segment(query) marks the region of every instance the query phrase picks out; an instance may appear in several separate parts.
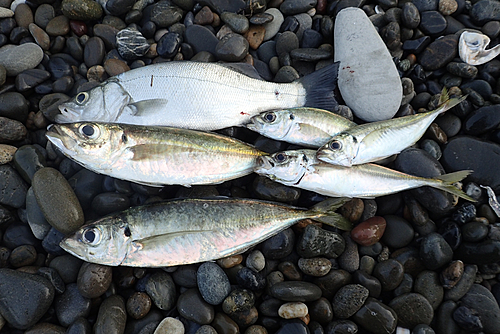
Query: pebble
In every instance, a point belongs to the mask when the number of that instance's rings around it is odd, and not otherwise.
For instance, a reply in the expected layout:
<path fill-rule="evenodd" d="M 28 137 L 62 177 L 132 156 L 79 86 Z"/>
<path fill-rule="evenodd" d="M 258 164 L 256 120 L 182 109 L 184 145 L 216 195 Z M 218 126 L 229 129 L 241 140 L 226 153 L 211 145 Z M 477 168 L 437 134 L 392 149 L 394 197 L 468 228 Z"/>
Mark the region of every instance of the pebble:
<path fill-rule="evenodd" d="M 14 16 L 14 12 L 8 8 L 0 7 L 0 18 L 8 18 Z"/>
<path fill-rule="evenodd" d="M 353 241 L 350 236 L 349 232 L 344 232 L 342 236 L 345 241 L 346 246 L 344 252 L 339 256 L 338 262 L 341 268 L 351 273 L 359 269 L 359 264 L 360 258 L 358 250 L 358 244 Z"/>
<path fill-rule="evenodd" d="M 464 242 L 460 245 L 456 251 L 456 255 L 463 261 L 466 263 L 477 264 L 479 265 L 484 264 L 488 264 L 496 262 L 500 260 L 500 241 L 488 239 L 484 240 L 484 241 L 476 243 Z"/>
<path fill-rule="evenodd" d="M 398 321 L 396 312 L 388 306 L 374 298 L 368 297 L 366 300 L 364 305 L 353 315 L 352 319 L 367 331 L 374 334 L 380 334 L 393 333 L 396 329 Z"/>
<path fill-rule="evenodd" d="M 18 172 L 23 178 L 26 182 L 31 183 L 34 175 L 38 170 L 46 166 L 46 160 L 41 151 L 39 147 L 32 145 L 24 145 L 17 149 L 13 160 L 14 166 Z"/>
<path fill-rule="evenodd" d="M 172 278 L 168 273 L 162 272 L 156 272 L 148 279 L 146 284 L 145 291 L 151 298 L 155 306 L 162 310 L 167 311 L 171 309 L 175 306 L 176 298 L 176 290 L 174 282 Z"/>
<path fill-rule="evenodd" d="M 476 23 L 480 25 L 484 24 L 488 21 L 496 21 L 500 20 L 500 5 L 496 1 L 490 0 L 485 0 L 477 2 L 473 5 L 470 11 L 470 15 L 472 20 Z"/>
<path fill-rule="evenodd" d="M 370 246 L 376 243 L 380 240 L 384 233 L 386 226 L 386 220 L 382 217 L 373 217 L 357 225 L 351 232 L 351 237 L 354 241 L 363 246 Z"/>
<path fill-rule="evenodd" d="M 65 284 L 73 283 L 77 281 L 78 274 L 83 261 L 69 254 L 64 255 L 55 257 L 49 264 L 50 268 L 54 268 L 59 274 L 63 280 Z"/>
<path fill-rule="evenodd" d="M 484 328 L 484 332 L 493 334 L 496 333 L 500 333 L 500 309 L 498 304 L 491 292 L 483 286 L 478 284 L 473 284 L 469 291 L 461 298 L 461 305 L 468 307 L 475 310 L 480 318 Z"/>
<path fill-rule="evenodd" d="M 63 0 L 61 8 L 63 15 L 72 20 L 90 21 L 97 20 L 102 16 L 103 10 L 101 6 L 97 2 L 90 0 Z"/>
<path fill-rule="evenodd" d="M 221 60 L 230 62 L 234 62 L 241 61 L 247 55 L 249 47 L 249 43 L 243 36 L 236 34 L 228 34 L 221 39 L 218 43 L 215 48 L 215 55 Z"/>
<path fill-rule="evenodd" d="M 246 262 L 246 266 L 256 272 L 259 272 L 264 269 L 265 265 L 265 258 L 261 251 L 259 250 L 253 250 L 247 257 Z"/>
<path fill-rule="evenodd" d="M 104 57 L 105 51 L 105 47 L 104 43 L 101 38 L 97 37 L 91 37 L 85 45 L 84 50 L 84 61 L 86 66 L 90 68 L 92 66 L 101 64 Z M 117 39 L 118 41 L 118 34 Z"/>
<path fill-rule="evenodd" d="M 255 296 L 253 292 L 249 290 L 245 289 L 235 289 L 229 293 L 229 294 L 224 300 L 222 304 L 222 309 L 226 314 L 231 315 L 237 312 L 242 312 L 250 310 L 254 306 L 255 302 Z"/>
<path fill-rule="evenodd" d="M 263 26 L 265 29 L 264 41 L 266 41 L 270 40 L 277 34 L 280 29 L 280 28 L 284 21 L 284 17 L 282 13 L 276 8 L 269 8 L 263 13 L 271 15 L 274 18 L 269 22 L 265 23 Z"/>
<path fill-rule="evenodd" d="M 333 258 L 339 257 L 344 251 L 346 244 L 343 238 L 337 233 L 325 230 L 314 225 L 308 225 L 304 230 L 304 232 L 297 242 L 297 253 L 301 256 L 307 258 L 319 256 L 325 256 Z"/>
<path fill-rule="evenodd" d="M 300 258 L 298 262 L 298 266 L 303 273 L 311 276 L 318 277 L 325 276 L 330 271 L 332 267 L 332 263 L 326 258 L 312 258 L 310 259 Z"/>
<path fill-rule="evenodd" d="M 342 269 L 333 269 L 326 275 L 315 279 L 314 282 L 322 291 L 322 296 L 329 299 L 333 298 L 336 292 L 343 286 L 352 282 L 352 277 L 350 273 Z"/>
<path fill-rule="evenodd" d="M 454 35 L 447 35 L 442 38 L 438 39 L 433 42 L 421 53 L 419 58 L 419 62 L 425 70 L 429 71 L 436 70 L 445 66 L 452 60 L 456 57 L 457 51 L 458 37 Z"/>
<path fill-rule="evenodd" d="M 263 288 L 266 284 L 266 280 L 263 274 L 258 272 L 255 272 L 250 269 L 246 267 L 242 267 L 237 273 L 236 276 L 236 280 L 239 285 L 245 288 L 252 290 L 258 290 Z"/>
<path fill-rule="evenodd" d="M 51 305 L 54 297 L 54 289 L 51 283 L 46 279 L 40 276 L 21 272 L 5 268 L 0 268 L 0 280 L 3 284 L 0 284 L 0 312 L 5 320 L 13 327 L 17 329 L 26 329 L 37 323 L 44 315 Z"/>
<path fill-rule="evenodd" d="M 287 229 L 266 240 L 261 244 L 261 250 L 266 259 L 271 260 L 275 260 L 283 258 L 289 255 L 293 250 L 295 242 L 295 235 L 291 229 Z"/>
<path fill-rule="evenodd" d="M 209 262 L 205 262 L 198 268 L 196 276 L 197 285 L 201 295 L 206 302 L 212 305 L 217 305 L 221 304 L 231 291 L 229 279 L 224 271 L 215 263 Z"/>
<path fill-rule="evenodd" d="M 188 320 L 189 320 L 201 325 L 208 325 L 214 320 L 215 314 L 213 306 L 204 301 L 197 289 L 189 289 L 184 292 L 180 294 L 179 298 L 177 300 L 177 309 L 180 315 Z"/>
<path fill-rule="evenodd" d="M 94 333 L 98 334 L 123 333 L 125 329 L 126 321 L 126 314 L 125 303 L 123 297 L 118 295 L 112 295 L 104 300 L 100 306 L 98 312 L 97 319 L 94 325 Z"/>
<path fill-rule="evenodd" d="M 0 204 L 1 204 L 17 208 L 24 206 L 28 189 L 28 187 L 26 183 L 17 172 L 16 170 L 9 165 L 0 165 Z"/>
<path fill-rule="evenodd" d="M 461 279 L 464 273 L 464 264 L 461 260 L 457 260 L 450 263 L 451 264 L 441 271 L 440 280 L 442 284 L 445 289 L 452 289 Z"/>
<path fill-rule="evenodd" d="M 461 299 L 467 292 L 474 283 L 476 275 L 478 269 L 476 265 L 466 265 L 459 281 L 449 290 L 445 290 L 445 294 L 444 296 L 445 300 L 450 300 L 457 301 Z"/>
<path fill-rule="evenodd" d="M 417 7 L 412 3 L 414 2 L 408 2 L 403 4 L 401 16 L 401 20 L 404 25 L 405 26 L 410 29 L 414 29 L 417 28 L 420 23 L 420 14 Z"/>
<path fill-rule="evenodd" d="M 158 42 L 157 47 L 157 51 L 160 56 L 164 58 L 170 58 L 176 55 L 180 48 L 182 41 L 182 39 L 180 35 L 174 32 L 168 32 L 162 36 Z"/>
<path fill-rule="evenodd" d="M 336 18 L 334 32 L 335 61 L 340 61 L 338 83 L 343 99 L 357 117 L 369 122 L 378 121 L 392 118 L 396 113 L 400 105 L 402 93 L 401 82 L 394 63 L 384 43 L 366 15 L 360 8 L 346 8 L 340 12 Z M 375 53 L 377 54 L 377 65 L 369 65 Z M 369 86 L 378 89 L 367 92 L 361 88 Z M 348 36 L 357 36 L 354 39 Z M 384 78 L 383 82 L 379 78 Z M 374 80 L 377 84 L 373 85 Z"/>
<path fill-rule="evenodd" d="M 380 262 L 376 265 L 373 272 L 373 276 L 377 278 L 380 282 L 383 290 L 388 291 L 394 290 L 402 282 L 404 273 L 404 269 L 402 264 L 394 259 L 388 259 L 388 260 Z"/>
<path fill-rule="evenodd" d="M 386 222 L 386 226 L 382 240 L 386 244 L 390 247 L 397 248 L 402 248 L 406 246 L 413 240 L 414 234 L 414 230 L 412 226 L 408 221 L 401 217 L 394 215 L 388 215 L 384 217 Z"/>
<path fill-rule="evenodd" d="M 363 305 L 369 295 L 369 290 L 361 285 L 357 284 L 348 284 L 339 289 L 335 295 L 332 302 L 333 309 L 335 316 L 342 319 L 346 319 L 350 317 L 356 313 Z"/>
<path fill-rule="evenodd" d="M 90 298 L 96 298 L 104 294 L 108 289 L 112 281 L 112 268 L 110 267 L 92 263 L 84 262 L 81 267 L 78 274 L 77 281 L 78 288 L 83 297 Z"/>
<path fill-rule="evenodd" d="M 12 267 L 17 268 L 33 265 L 37 259 L 37 253 L 35 247 L 31 245 L 23 245 L 13 249 L 9 257 L 9 261 Z"/>
<path fill-rule="evenodd" d="M 414 292 L 419 293 L 425 297 L 429 302 L 434 310 L 436 310 L 442 302 L 444 295 L 444 291 L 443 287 L 440 282 L 438 273 L 433 271 L 427 270 L 423 271 L 416 277 L 413 288 Z"/>
<path fill-rule="evenodd" d="M 66 285 L 65 291 L 61 294 L 56 296 L 55 301 L 55 311 L 57 318 L 61 325 L 65 326 L 69 326 L 74 323 L 77 319 L 81 317 L 85 318 L 89 315 L 91 307 L 91 300 L 88 298 L 82 296 L 78 288 L 77 284 L 72 283 Z"/>
<path fill-rule="evenodd" d="M 152 302 L 150 297 L 146 293 L 142 292 L 136 292 L 127 299 L 126 306 L 127 312 L 132 318 L 136 319 L 140 319 L 147 315 L 151 308 Z"/>
<path fill-rule="evenodd" d="M 269 292 L 271 296 L 279 299 L 284 301 L 295 302 L 308 302 L 316 300 L 320 298 L 322 293 L 320 288 L 318 286 L 308 282 L 302 281 L 287 281 L 285 282 L 279 282 L 275 284 L 271 287 Z"/>
<path fill-rule="evenodd" d="M 408 293 L 396 297 L 392 299 L 388 306 L 394 310 L 397 315 L 398 323 L 401 327 L 412 328 L 420 324 L 424 324 L 429 325 L 433 319 L 434 313 L 431 305 L 425 297 L 417 293 Z"/>
<path fill-rule="evenodd" d="M 466 134 L 475 136 L 479 136 L 488 132 L 496 128 L 500 123 L 500 119 L 498 115 L 500 109 L 500 105 L 492 105 L 490 106 L 484 106 L 470 113 L 464 121 L 463 129 Z"/>
<path fill-rule="evenodd" d="M 326 332 L 329 333 L 357 333 L 358 331 L 358 326 L 353 321 L 349 320 L 335 320 L 331 322 L 326 326 Z"/>
<path fill-rule="evenodd" d="M 137 58 L 146 54 L 150 48 L 150 46 L 145 37 L 138 31 L 130 28 L 126 28 L 119 31 L 116 35 L 116 43 L 118 52 L 120 56 L 127 60 L 133 60 Z"/>
<path fill-rule="evenodd" d="M 183 334 L 185 333 L 185 329 L 183 323 L 179 320 L 175 318 L 171 317 L 165 317 L 167 318 L 163 319 L 155 330 L 153 334 Z"/>
<path fill-rule="evenodd" d="M 28 69 L 34 68 L 41 62 L 44 53 L 41 47 L 34 43 L 26 43 L 16 46 L 11 45 L 0 48 L 0 63 L 6 70 L 7 76 L 15 76 Z"/>
<path fill-rule="evenodd" d="M 9 145 L 4 144 L 0 144 L 0 165 L 3 165 L 8 163 L 12 161 L 15 153 L 17 149 L 17 147 Z"/>
<path fill-rule="evenodd" d="M 228 25 L 230 29 L 236 33 L 241 34 L 245 34 L 248 30 L 250 26 L 248 19 L 243 15 L 237 14 L 235 13 L 225 12 L 223 13 L 222 13 L 220 17 L 222 21 Z"/>
<path fill-rule="evenodd" d="M 98 214 L 103 216 L 108 214 L 114 212 L 122 211 L 126 209 L 130 206 L 130 201 L 128 197 L 123 194 L 120 194 L 111 192 L 109 193 L 102 193 L 96 196 L 92 201 L 91 207 Z"/>
<path fill-rule="evenodd" d="M 288 319 L 300 318 L 305 317 L 308 313 L 308 309 L 307 305 L 301 302 L 288 302 L 290 303 L 285 303 L 281 305 L 278 311 L 278 313 L 281 318 Z"/>
<path fill-rule="evenodd" d="M 73 232 L 83 225 L 84 221 L 83 211 L 74 192 L 66 179 L 56 170 L 52 168 L 47 167 L 39 169 L 34 175 L 32 182 L 33 190 L 38 204 L 49 224 L 63 233 L 69 233 Z"/>
<path fill-rule="evenodd" d="M 244 36 L 247 40 L 249 44 L 249 47 L 254 50 L 257 50 L 263 42 L 264 38 L 266 32 L 264 27 L 259 25 L 251 25 L 248 30 L 245 34 Z M 255 63 L 254 66 L 256 66 Z"/>
<path fill-rule="evenodd" d="M 215 48 L 219 41 L 215 35 L 207 28 L 203 26 L 195 25 L 191 25 L 186 28 L 184 39 L 186 43 L 190 44 L 192 46 L 195 53 L 199 53 L 203 51 L 206 51 L 213 55 L 215 54 Z"/>

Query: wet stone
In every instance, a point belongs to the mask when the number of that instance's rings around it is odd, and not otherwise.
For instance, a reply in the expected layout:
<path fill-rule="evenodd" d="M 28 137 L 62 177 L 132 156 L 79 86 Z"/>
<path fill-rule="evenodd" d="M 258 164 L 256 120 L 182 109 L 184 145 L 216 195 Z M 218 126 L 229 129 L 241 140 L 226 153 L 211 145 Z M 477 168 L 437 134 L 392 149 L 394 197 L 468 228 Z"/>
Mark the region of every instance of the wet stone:
<path fill-rule="evenodd" d="M 0 165 L 0 204 L 7 205 L 15 208 L 19 208 L 24 206 L 26 198 L 28 187 L 26 183 L 17 172 L 16 170 L 9 165 Z"/>
<path fill-rule="evenodd" d="M 351 232 L 351 237 L 354 241 L 363 246 L 370 246 L 374 244 L 380 240 L 384 233 L 386 226 L 386 220 L 382 217 L 373 217 L 357 225 Z"/>
<path fill-rule="evenodd" d="M 291 280 L 298 281 L 302 280 L 303 276 L 296 264 L 289 261 L 283 261 L 285 262 L 281 262 L 278 266 L 278 270 L 283 273 L 284 276 L 286 280 Z"/>
<path fill-rule="evenodd" d="M 358 331 L 358 326 L 353 321 L 349 320 L 334 320 L 327 325 L 325 329 L 326 333 L 357 333 Z"/>
<path fill-rule="evenodd" d="M 134 319 L 140 319 L 144 317 L 150 311 L 152 303 L 151 299 L 146 293 L 142 292 L 136 292 L 127 299 L 126 304 L 127 313 Z"/>
<path fill-rule="evenodd" d="M 68 179 L 68 183 L 70 184 L 74 191 L 81 205 L 84 210 L 90 208 L 93 199 L 97 194 L 101 192 L 101 188 L 102 184 L 103 176 L 99 174 L 93 172 L 86 169 L 82 169 Z"/>
<path fill-rule="evenodd" d="M 5 268 L 0 268 L 0 296 L 0 311 L 4 319 L 13 327 L 19 329 L 27 329 L 35 324 L 41 319 L 52 303 L 54 296 L 54 288 L 48 280 L 40 276 L 16 271 Z"/>
<path fill-rule="evenodd" d="M 385 261 L 380 262 L 376 265 L 372 274 L 379 280 L 382 285 L 382 289 L 386 291 L 394 290 L 403 280 L 404 270 L 403 265 L 399 262 L 393 259 L 389 259 Z"/>
<path fill-rule="evenodd" d="M 320 288 L 312 283 L 301 281 L 288 281 L 284 282 L 279 282 L 273 285 L 270 290 L 270 294 L 274 297 L 284 301 L 310 302 L 316 300 L 320 298 L 322 293 Z"/>
<path fill-rule="evenodd" d="M 69 254 L 64 254 L 66 255 L 55 257 L 49 264 L 50 268 L 54 268 L 59 274 L 63 280 L 65 284 L 72 283 L 77 281 L 78 274 L 83 261 Z"/>
<path fill-rule="evenodd" d="M 458 306 L 453 313 L 453 318 L 458 325 L 465 330 L 472 332 L 479 332 L 483 330 L 483 325 L 478 315 L 477 311 L 468 307 L 464 306 Z"/>
<path fill-rule="evenodd" d="M 188 320 L 193 321 L 201 325 L 209 324 L 213 321 L 215 314 L 213 306 L 205 302 L 201 296 L 196 289 L 188 289 L 180 295 L 177 301 L 177 309 L 180 315 Z"/>
<path fill-rule="evenodd" d="M 204 300 L 211 305 L 216 305 L 221 304 L 224 299 L 226 298 L 230 291 L 230 283 L 228 278 L 224 271 L 217 264 L 210 262 L 204 262 L 198 269 L 197 274 L 197 285 Z"/>
<path fill-rule="evenodd" d="M 341 235 L 345 241 L 346 246 L 344 252 L 339 256 L 338 261 L 339 264 L 342 269 L 346 270 L 351 273 L 358 269 L 359 269 L 359 259 L 358 244 L 354 242 L 350 236 L 349 232 L 345 232 Z"/>
<path fill-rule="evenodd" d="M 252 270 L 246 267 L 244 267 L 236 273 L 236 279 L 237 283 L 242 287 L 252 290 L 258 290 L 264 288 L 266 283 L 266 280 L 264 275 L 260 273 L 252 271 Z"/>
<path fill-rule="evenodd" d="M 24 145 L 18 149 L 14 155 L 13 163 L 16 169 L 26 182 L 31 183 L 33 177 L 36 172 L 40 169 L 46 167 L 46 162 L 45 158 L 40 150 L 37 146 L 31 145 Z"/>
<path fill-rule="evenodd" d="M 164 310 L 168 311 L 174 307 L 176 299 L 176 293 L 175 284 L 173 280 L 169 274 L 164 272 L 155 272 L 147 281 L 145 291 L 150 296 L 153 302 L 160 310 Z"/>
<path fill-rule="evenodd" d="M 395 215 L 388 215 L 384 217 L 386 222 L 386 226 L 382 240 L 386 244 L 390 247 L 397 248 L 401 248 L 406 246 L 413 240 L 414 234 L 414 230 L 411 224 L 403 218 Z"/>
<path fill-rule="evenodd" d="M 123 297 L 118 295 L 112 295 L 104 300 L 100 306 L 96 322 L 94 326 L 94 333 L 99 334 L 119 333 L 123 333 L 125 329 L 127 314 L 126 315 L 125 303 Z"/>
<path fill-rule="evenodd" d="M 9 258 L 9 261 L 13 268 L 17 268 L 34 264 L 37 258 L 37 253 L 35 247 L 31 245 L 22 245 L 13 249 Z"/>
<path fill-rule="evenodd" d="M 449 266 L 448 266 L 442 270 L 440 276 L 440 280 L 442 284 L 445 289 L 450 289 L 454 287 L 461 279 L 464 273 L 464 264 L 461 260 L 452 261 Z"/>
<path fill-rule="evenodd" d="M 440 282 L 438 273 L 431 271 L 426 270 L 420 273 L 416 278 L 414 284 L 414 292 L 419 293 L 425 297 L 430 303 L 434 310 L 438 310 L 437 309 L 443 300 L 444 290 Z"/>
<path fill-rule="evenodd" d="M 304 274 L 312 276 L 317 277 L 325 276 L 330 271 L 332 267 L 332 263 L 326 258 L 316 258 L 306 259 L 302 258 L 298 260 L 298 265 L 300 269 Z"/>
<path fill-rule="evenodd" d="M 93 28 L 94 36 L 101 38 L 107 50 L 111 49 L 116 48 L 116 36 L 119 31 L 118 29 L 110 25 L 106 24 L 96 24 Z"/>
<path fill-rule="evenodd" d="M 282 318 L 287 319 L 300 318 L 304 317 L 308 314 L 308 310 L 307 306 L 303 303 L 299 302 L 288 302 L 290 303 L 285 303 L 281 305 L 278 311 L 279 316 Z"/>
<path fill-rule="evenodd" d="M 25 122 L 28 116 L 28 111 L 29 103 L 23 95 L 17 92 L 7 92 L 0 95 L 0 116 L 8 118 L 22 122 Z"/>
<path fill-rule="evenodd" d="M 332 320 L 334 316 L 331 302 L 323 297 L 307 304 L 308 308 L 308 312 L 310 317 L 312 321 L 316 321 L 323 325 L 326 324 Z"/>
<path fill-rule="evenodd" d="M 105 47 L 104 43 L 101 38 L 97 37 L 91 37 L 85 45 L 84 50 L 84 59 L 86 66 L 90 68 L 92 66 L 101 64 L 104 57 L 105 51 Z"/>
<path fill-rule="evenodd" d="M 239 289 L 239 288 L 230 292 L 228 296 L 224 300 L 222 304 L 222 309 L 226 314 L 231 315 L 237 312 L 241 312 L 250 310 L 254 306 L 255 302 L 255 296 L 253 292 L 249 290 L 245 289 Z"/>
<path fill-rule="evenodd" d="M 478 24 L 482 25 L 489 21 L 496 20 L 496 21 L 500 20 L 500 5 L 496 1 L 490 0 L 482 0 L 484 1 L 479 1 L 475 3 L 472 7 L 470 11 L 470 15 L 473 21 Z"/>
<path fill-rule="evenodd" d="M 437 35 L 442 33 L 447 27 L 447 23 L 444 17 L 439 12 L 435 11 L 426 11 L 421 13 L 421 21 L 419 27 L 425 34 L 432 35 Z"/>
<path fill-rule="evenodd" d="M 181 45 L 182 39 L 180 35 L 174 32 L 168 32 L 162 36 L 158 42 L 157 47 L 157 51 L 160 56 L 164 58 L 170 58 L 176 55 L 179 50 Z"/>
<path fill-rule="evenodd" d="M 308 225 L 304 230 L 303 234 L 299 239 L 297 243 L 297 253 L 301 256 L 307 258 L 319 256 L 324 256 L 334 258 L 340 257 L 345 248 L 345 240 L 337 233 L 325 230 L 314 225 Z"/>
<path fill-rule="evenodd" d="M 429 234 L 422 240 L 420 248 L 420 255 L 423 261 L 425 266 L 429 269 L 434 270 L 439 268 L 445 265 L 452 260 L 453 256 L 453 251 L 449 245 L 440 234 L 434 233 Z"/>
<path fill-rule="evenodd" d="M 477 136 L 484 134 L 496 128 L 500 123 L 500 117 L 498 116 L 500 113 L 500 105 L 493 105 L 489 106 L 484 106 L 474 111 L 468 115 L 464 122 L 463 127 L 465 133 L 470 135 Z"/>
<path fill-rule="evenodd" d="M 398 318 L 398 324 L 403 327 L 412 328 L 419 324 L 424 324 L 429 325 L 434 315 L 432 307 L 425 297 L 417 293 L 408 293 L 396 297 L 387 305 L 394 310 Z"/>
<path fill-rule="evenodd" d="M 187 288 L 192 288 L 197 286 L 197 272 L 198 268 L 194 265 L 185 265 L 179 267 L 176 271 L 172 273 L 172 277 L 175 283 L 180 286 Z"/>
<path fill-rule="evenodd" d="M 483 241 L 475 243 L 469 242 L 464 242 L 460 245 L 456 251 L 456 256 L 460 259 L 466 263 L 475 264 L 479 265 L 492 263 L 500 261 L 500 241 L 488 239 Z"/>
<path fill-rule="evenodd" d="M 135 0 L 110 0 L 106 2 L 106 8 L 109 12 L 111 15 L 118 16 L 126 13 L 130 11 L 135 2 Z"/>
<path fill-rule="evenodd" d="M 487 237 L 488 233 L 488 228 L 484 223 L 478 222 L 472 222 L 465 224 L 462 228 L 462 232 L 464 241 L 469 242 L 478 242 L 482 240 Z"/>
<path fill-rule="evenodd" d="M 94 197 L 91 205 L 92 209 L 98 214 L 103 216 L 108 214 L 114 212 L 122 211 L 126 209 L 130 206 L 130 201 L 128 197 L 123 194 L 113 193 L 102 193 Z"/>
<path fill-rule="evenodd" d="M 89 298 L 96 298 L 104 294 L 109 287 L 111 283 L 112 279 L 112 268 L 107 266 L 85 262 L 81 267 L 77 279 L 77 284 L 80 292 L 84 297 Z"/>
<path fill-rule="evenodd" d="M 380 281 L 376 278 L 361 270 L 358 270 L 353 273 L 353 282 L 361 285 L 367 288 L 369 292 L 369 296 L 376 298 L 377 298 L 381 295 L 382 287 Z"/>
<path fill-rule="evenodd" d="M 374 334 L 379 334 L 392 333 L 395 331 L 397 323 L 397 316 L 394 310 L 374 298 L 368 297 L 364 305 L 353 315 L 352 319 L 367 331 Z"/>
<path fill-rule="evenodd" d="M 51 228 L 47 234 L 42 241 L 42 246 L 48 254 L 49 253 L 50 253 L 54 255 L 61 255 L 65 254 L 65 251 L 60 247 L 60 243 L 65 236 L 65 234 L 64 234 L 53 227 L 51 227 Z"/>
<path fill-rule="evenodd" d="M 18 91 L 23 92 L 33 88 L 50 78 L 50 74 L 48 71 L 37 69 L 29 69 L 25 71 L 16 76 L 15 84 Z"/>
<path fill-rule="evenodd" d="M 350 317 L 356 313 L 363 305 L 365 301 L 369 295 L 368 289 L 358 284 L 349 284 L 339 289 L 335 295 L 332 302 L 333 309 L 335 316 L 339 318 L 346 319 Z"/>
<path fill-rule="evenodd" d="M 243 59 L 247 55 L 248 51 L 249 45 L 248 41 L 242 36 L 237 34 L 228 34 L 221 39 L 218 43 L 215 48 L 215 54 L 220 60 L 227 61 L 239 61 Z"/>
<path fill-rule="evenodd" d="M 478 284 L 474 284 L 461 300 L 462 305 L 476 311 L 483 325 L 485 333 L 500 333 L 500 309 L 498 304 L 491 292 L 483 286 Z"/>
<path fill-rule="evenodd" d="M 68 326 L 75 322 L 79 317 L 86 317 L 89 315 L 91 307 L 91 300 L 88 298 L 82 296 L 76 284 L 72 283 L 67 285 L 65 291 L 60 295 L 56 296 L 55 301 L 55 311 L 60 324 L 64 326 Z"/>

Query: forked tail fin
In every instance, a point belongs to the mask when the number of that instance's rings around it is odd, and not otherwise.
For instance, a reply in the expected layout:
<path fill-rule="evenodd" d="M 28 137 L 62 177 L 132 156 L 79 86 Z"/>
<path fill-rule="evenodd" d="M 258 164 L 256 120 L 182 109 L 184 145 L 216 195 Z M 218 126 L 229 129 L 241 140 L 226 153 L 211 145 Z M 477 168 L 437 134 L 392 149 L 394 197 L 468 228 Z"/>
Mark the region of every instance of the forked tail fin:
<path fill-rule="evenodd" d="M 439 111 L 439 114 L 443 113 L 457 105 L 466 99 L 468 95 L 466 95 L 459 97 L 455 97 L 450 99 L 448 91 L 446 87 L 445 86 L 442 90 L 436 111 Z"/>
<path fill-rule="evenodd" d="M 310 211 L 320 214 L 321 216 L 313 218 L 315 220 L 334 227 L 338 228 L 342 230 L 351 230 L 352 226 L 352 223 L 340 214 L 334 212 L 343 205 L 351 199 L 349 198 L 329 198 L 319 203 L 312 207 Z"/>
<path fill-rule="evenodd" d="M 467 200 L 472 202 L 476 202 L 476 200 L 467 195 L 461 190 L 452 184 L 462 180 L 474 171 L 470 170 L 463 170 L 459 171 L 447 174 L 442 175 L 434 178 L 435 180 L 439 180 L 440 182 L 432 185 L 430 185 L 434 187 L 445 191 L 453 194 Z"/>
<path fill-rule="evenodd" d="M 334 111 L 339 105 L 335 98 L 334 91 L 337 85 L 339 62 L 336 62 L 331 65 L 327 66 L 301 78 L 299 81 L 302 84 L 306 91 L 306 102 L 305 107 L 311 107 Z"/>

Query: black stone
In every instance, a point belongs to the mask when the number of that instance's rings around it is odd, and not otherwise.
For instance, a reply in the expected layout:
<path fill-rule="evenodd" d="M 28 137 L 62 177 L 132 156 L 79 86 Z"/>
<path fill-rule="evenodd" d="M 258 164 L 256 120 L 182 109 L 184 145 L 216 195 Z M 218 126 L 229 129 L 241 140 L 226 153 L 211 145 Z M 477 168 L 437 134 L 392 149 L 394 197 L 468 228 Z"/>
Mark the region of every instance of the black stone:
<path fill-rule="evenodd" d="M 462 260 L 464 263 L 481 265 L 486 264 L 494 263 L 500 261 L 500 241 L 488 239 L 479 243 L 464 242 L 459 246 L 455 253 L 455 258 Z"/>
<path fill-rule="evenodd" d="M 16 170 L 9 165 L 0 165 L 0 204 L 2 204 L 17 208 L 24 206 L 28 187 L 26 183 L 17 172 Z"/>
<path fill-rule="evenodd" d="M 126 13 L 131 9 L 135 2 L 135 0 L 110 0 L 106 1 L 106 8 L 109 12 L 111 15 L 118 16 Z"/>
<path fill-rule="evenodd" d="M 29 108 L 29 103 L 27 99 L 21 94 L 17 92 L 7 92 L 0 95 L 0 116 L 5 117 L 22 122 L 25 122 L 28 116 Z"/>
<path fill-rule="evenodd" d="M 40 148 L 34 145 L 24 145 L 15 152 L 13 162 L 16 169 L 26 182 L 31 183 L 34 173 L 47 165 L 46 160 L 42 153 Z"/>
<path fill-rule="evenodd" d="M 374 298 L 369 297 L 360 309 L 352 318 L 357 323 L 366 330 L 372 333 L 391 333 L 395 331 L 397 323 L 397 315 L 391 308 Z"/>
<path fill-rule="evenodd" d="M 279 282 L 273 285 L 269 291 L 270 295 L 278 299 L 285 301 L 308 302 L 316 300 L 320 298 L 322 293 L 321 289 L 316 285 L 308 282 L 302 281 L 286 281 L 284 282 Z"/>
<path fill-rule="evenodd" d="M 258 290 L 264 288 L 266 284 L 266 280 L 262 273 L 252 271 L 252 270 L 244 266 L 241 270 L 239 270 L 236 276 L 237 283 L 242 287 L 251 290 Z"/>
<path fill-rule="evenodd" d="M 307 29 L 303 31 L 302 40 L 300 46 L 302 48 L 318 48 L 323 42 L 323 37 L 321 33 L 312 29 Z"/>
<path fill-rule="evenodd" d="M 500 21 L 500 4 L 498 1 L 490 0 L 482 0 L 475 3 L 470 10 L 470 14 L 473 21 L 479 25 L 483 25 L 489 21 Z"/>
<path fill-rule="evenodd" d="M 28 69 L 16 76 L 15 82 L 16 88 L 19 92 L 23 92 L 33 88 L 46 80 L 50 78 L 51 74 L 47 71 L 38 69 Z"/>
<path fill-rule="evenodd" d="M 181 42 L 182 44 L 182 39 L 180 35 L 172 32 L 168 32 L 162 36 L 158 42 L 157 47 L 157 51 L 160 56 L 164 58 L 170 58 L 176 55 L 180 48 Z"/>
<path fill-rule="evenodd" d="M 206 51 L 214 55 L 216 46 L 219 41 L 212 31 L 207 28 L 203 26 L 197 25 L 187 26 L 185 33 L 185 42 L 191 45 L 195 53 Z"/>
<path fill-rule="evenodd" d="M 447 35 L 440 39 L 438 39 L 433 42 L 421 53 L 419 58 L 419 62 L 425 70 L 429 71 L 436 70 L 448 64 L 456 56 L 457 52 L 458 36 L 454 35 Z"/>
<path fill-rule="evenodd" d="M 89 315 L 91 307 L 91 299 L 82 296 L 79 291 L 76 283 L 67 284 L 65 292 L 55 298 L 55 311 L 60 324 L 64 326 L 68 326 L 76 321 L 79 317 L 86 317 Z"/>
<path fill-rule="evenodd" d="M 417 28 L 420 23 L 420 14 L 417 7 L 412 3 L 414 2 L 405 2 L 402 8 L 401 19 L 401 20 L 404 26 L 410 29 L 412 29 Z"/>
<path fill-rule="evenodd" d="M 425 34 L 432 35 L 438 35 L 445 31 L 446 27 L 447 27 L 447 23 L 443 15 L 437 11 L 426 11 L 421 13 L 421 21 L 419 27 Z"/>

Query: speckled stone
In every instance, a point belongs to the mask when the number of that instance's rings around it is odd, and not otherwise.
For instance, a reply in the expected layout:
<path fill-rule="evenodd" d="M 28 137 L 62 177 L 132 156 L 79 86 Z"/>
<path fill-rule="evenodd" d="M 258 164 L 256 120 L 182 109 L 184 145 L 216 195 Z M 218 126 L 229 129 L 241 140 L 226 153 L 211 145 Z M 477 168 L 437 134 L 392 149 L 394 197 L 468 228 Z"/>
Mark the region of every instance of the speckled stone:
<path fill-rule="evenodd" d="M 80 269 L 77 279 L 77 284 L 80 292 L 84 297 L 89 298 L 96 298 L 104 294 L 109 287 L 112 281 L 112 268 L 107 266 L 96 264 L 84 262 Z"/>

